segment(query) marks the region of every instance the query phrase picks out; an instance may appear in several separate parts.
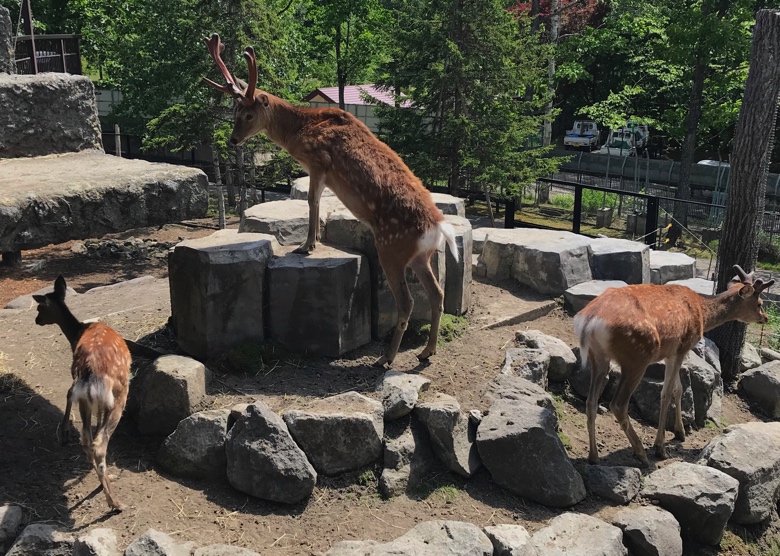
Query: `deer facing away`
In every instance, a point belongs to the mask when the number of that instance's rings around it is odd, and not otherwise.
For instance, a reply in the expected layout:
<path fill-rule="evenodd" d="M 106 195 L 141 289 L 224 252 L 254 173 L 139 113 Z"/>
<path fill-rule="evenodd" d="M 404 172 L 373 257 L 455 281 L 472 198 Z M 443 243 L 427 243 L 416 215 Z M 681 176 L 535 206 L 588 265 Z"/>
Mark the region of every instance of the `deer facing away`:
<path fill-rule="evenodd" d="M 775 282 L 765 282 L 735 266 L 737 277 L 727 290 L 716 296 L 701 296 L 685 286 L 642 284 L 607 290 L 588 304 L 574 319 L 574 330 L 579 339 L 583 369 L 589 362 L 591 369 L 591 380 L 586 406 L 587 423 L 589 436 L 589 462 L 598 462 L 595 425 L 599 397 L 606 385 L 611 359 L 621 366 L 621 374 L 616 393 L 610 404 L 610 409 L 628 438 L 635 454 L 645 466 L 649 464 L 645 448 L 631 425 L 628 415 L 629 400 L 651 363 L 664 360 L 666 367 L 661 396 L 658 428 L 654 446 L 657 456 L 664 460 L 667 456 L 665 445 L 665 424 L 668 407 L 673 397 L 675 404 L 674 436 L 681 441 L 685 438 L 681 406 L 682 388 L 680 369 L 686 355 L 706 332 L 728 321 L 736 320 L 747 323 L 766 323 L 768 318 L 759 295 Z"/>
<path fill-rule="evenodd" d="M 71 371 L 73 383 L 68 391 L 65 413 L 59 430 L 61 444 L 67 444 L 71 426 L 71 411 L 73 403 L 78 406 L 82 423 L 81 444 L 88 459 L 95 468 L 109 506 L 114 510 L 121 511 L 122 507 L 112 493 L 107 472 L 106 457 L 109 440 L 120 420 L 127 398 L 131 356 L 125 341 L 119 334 L 102 322 L 82 323 L 71 312 L 65 304 L 66 282 L 60 275 L 56 280 L 53 293 L 33 296 L 37 304 L 36 325 L 58 324 L 69 342 L 73 353 Z M 94 433 L 91 425 L 93 413 L 96 417 L 96 427 Z"/>
<path fill-rule="evenodd" d="M 453 229 L 435 205 L 429 192 L 395 152 L 375 137 L 366 126 L 351 114 L 337 108 L 312 108 L 295 106 L 257 88 L 257 68 L 253 49 L 249 47 L 243 52 L 249 67 L 249 83 L 245 84 L 231 75 L 220 56 L 222 46 L 218 34 L 206 40 L 210 54 L 228 84 L 220 85 L 205 78 L 208 84 L 234 98 L 234 127 L 229 142 L 239 145 L 261 132 L 295 158 L 311 176 L 308 195 L 309 221 L 307 240 L 294 252 L 311 253 L 320 237 L 319 205 L 322 191 L 327 186 L 357 218 L 366 223 L 372 230 L 379 259 L 395 299 L 398 318 L 393 337 L 385 355 L 376 361 L 376 365 L 392 364 L 412 312 L 413 302 L 405 277 L 406 268 L 411 267 L 422 283 L 431 305 L 431 327 L 427 345 L 418 357 L 424 360 L 435 354 L 441 314 L 443 310 L 443 292 L 430 266 L 431 255 L 445 240 L 454 256 L 458 258 Z"/>

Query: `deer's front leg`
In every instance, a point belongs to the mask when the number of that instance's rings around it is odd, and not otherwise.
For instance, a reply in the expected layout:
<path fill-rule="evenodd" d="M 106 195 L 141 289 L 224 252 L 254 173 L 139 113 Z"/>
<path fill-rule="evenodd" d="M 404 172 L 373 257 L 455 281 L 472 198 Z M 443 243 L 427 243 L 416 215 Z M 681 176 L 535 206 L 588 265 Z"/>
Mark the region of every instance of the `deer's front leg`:
<path fill-rule="evenodd" d="M 310 176 L 310 184 L 308 193 L 309 217 L 309 225 L 306 241 L 293 252 L 303 254 L 307 254 L 313 251 L 317 242 L 320 238 L 320 223 L 319 212 L 321 195 L 325 187 L 325 182 L 324 175 L 312 173 Z"/>

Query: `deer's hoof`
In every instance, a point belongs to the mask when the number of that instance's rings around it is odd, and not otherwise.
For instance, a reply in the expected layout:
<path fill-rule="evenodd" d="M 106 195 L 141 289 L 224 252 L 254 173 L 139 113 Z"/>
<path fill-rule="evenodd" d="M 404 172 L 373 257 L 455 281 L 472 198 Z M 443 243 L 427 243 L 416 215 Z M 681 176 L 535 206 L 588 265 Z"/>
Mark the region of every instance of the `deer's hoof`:
<path fill-rule="evenodd" d="M 588 459 L 588 463 L 592 465 L 596 465 L 599 463 L 599 459 L 598 455 L 589 455 Z"/>
<path fill-rule="evenodd" d="M 58 440 L 60 445 L 62 446 L 66 446 L 69 444 L 70 438 L 69 430 L 65 429 L 66 430 L 58 430 L 57 433 Z"/>
<path fill-rule="evenodd" d="M 668 453 L 665 447 L 666 446 L 656 446 L 655 448 L 655 452 L 657 457 L 662 460 L 668 459 Z"/>
<path fill-rule="evenodd" d="M 685 441 L 686 437 L 686 435 L 685 431 L 676 431 L 675 434 L 675 439 L 679 441 Z"/>
<path fill-rule="evenodd" d="M 387 357 L 383 355 L 383 356 L 379 357 L 372 365 L 374 367 L 382 368 L 390 365 L 392 361 L 388 361 Z"/>
<path fill-rule="evenodd" d="M 112 511 L 116 513 L 120 513 L 124 510 L 124 506 L 117 502 L 115 501 L 109 504 Z"/>
<path fill-rule="evenodd" d="M 426 361 L 432 356 L 436 354 L 436 353 L 435 349 L 430 351 L 426 349 L 417 356 L 419 361 Z"/>
<path fill-rule="evenodd" d="M 314 251 L 315 247 L 315 243 L 309 244 L 304 243 L 304 244 L 300 246 L 293 251 L 293 253 L 300 254 L 308 254 Z"/>

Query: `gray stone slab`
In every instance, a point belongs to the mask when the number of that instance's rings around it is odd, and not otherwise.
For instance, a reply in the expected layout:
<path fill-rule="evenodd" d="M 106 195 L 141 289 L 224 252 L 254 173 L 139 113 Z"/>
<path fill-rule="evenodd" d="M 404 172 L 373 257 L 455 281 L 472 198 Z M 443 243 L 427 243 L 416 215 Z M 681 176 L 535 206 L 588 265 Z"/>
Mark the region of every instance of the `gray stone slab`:
<path fill-rule="evenodd" d="M 530 230 L 524 229 L 497 229 L 489 229 L 486 233 L 479 259 L 479 263 L 485 266 L 485 277 L 491 280 L 505 280 L 511 277 L 516 247 Z"/>
<path fill-rule="evenodd" d="M 431 193 L 434 202 L 444 215 L 452 215 L 465 218 L 465 205 L 463 200 L 457 197 L 448 194 L 438 193 Z"/>
<path fill-rule="evenodd" d="M 474 228 L 472 231 L 473 244 L 472 247 L 473 254 L 481 254 L 483 249 L 484 243 L 488 233 L 496 229 L 494 228 Z"/>
<path fill-rule="evenodd" d="M 152 163 L 140 160 L 131 160 L 109 155 L 97 150 L 41 157 L 0 160 L 0 252 L 37 248 L 74 239 L 84 239 L 146 226 L 159 225 L 205 216 L 207 209 L 207 177 L 201 170 L 178 165 Z"/>
<path fill-rule="evenodd" d="M 169 277 L 172 314 L 180 347 L 186 352 L 201 359 L 212 357 L 234 346 L 250 340 L 262 341 L 265 337 L 264 328 L 265 303 L 264 298 L 266 269 L 275 249 L 281 250 L 274 237 L 266 234 L 239 233 L 235 230 L 224 229 L 206 237 L 183 241 L 176 246 L 169 258 Z"/>
<path fill-rule="evenodd" d="M 253 206 L 245 210 L 239 226 L 239 232 L 250 232 L 274 235 L 281 245 L 299 245 L 305 241 L 307 236 L 309 223 L 309 209 L 307 200 L 295 200 L 291 199 L 261 203 Z M 322 230 L 330 213 L 336 210 L 346 210 L 335 195 L 321 198 L 319 217 Z"/>
<path fill-rule="evenodd" d="M 687 255 L 683 253 L 655 250 L 650 250 L 650 259 L 651 282 L 655 284 L 663 284 L 675 280 L 682 280 L 694 278 L 695 266 L 695 260 Z"/>
<path fill-rule="evenodd" d="M 0 72 L 0 105 L 3 109 L 0 113 L 0 129 L 4 130 L 0 138 L 0 158 L 32 157 L 96 149 L 102 150 L 101 134 L 93 83 L 88 77 L 61 73 L 42 73 L 35 75 L 11 75 Z"/>
<path fill-rule="evenodd" d="M 512 277 L 519 282 L 541 293 L 560 295 L 570 287 L 593 279 L 589 260 L 591 239 L 568 232 L 548 230 L 525 230 L 519 242 L 515 244 L 515 252 L 511 272 Z"/>
<path fill-rule="evenodd" d="M 650 283 L 650 250 L 648 245 L 638 242 L 623 239 L 611 238 L 597 238 L 591 241 L 591 255 L 590 259 L 593 276 L 595 280 L 620 280 L 630 284 Z"/>
<path fill-rule="evenodd" d="M 758 407 L 771 418 L 780 418 L 780 361 L 771 361 L 743 373 L 739 381 L 739 389 L 747 399 Z"/>
<path fill-rule="evenodd" d="M 306 255 L 292 253 L 292 247 L 282 256 L 276 256 L 269 262 L 267 270 L 268 304 L 268 319 L 271 338 L 290 351 L 322 356 L 337 357 L 371 341 L 371 288 L 368 262 L 365 256 L 320 244 L 313 253 Z"/>
<path fill-rule="evenodd" d="M 531 539 L 541 556 L 625 556 L 629 553 L 623 543 L 623 535 L 620 529 L 593 516 L 572 512 L 567 512 L 553 519 L 548 526 L 536 532 Z"/>
<path fill-rule="evenodd" d="M 297 200 L 307 200 L 308 196 L 310 181 L 310 176 L 306 175 L 298 178 L 294 180 L 291 187 L 290 198 Z M 326 186 L 322 193 L 322 197 L 331 197 L 335 196 L 332 190 L 327 187 Z"/>
<path fill-rule="evenodd" d="M 594 280 L 578 284 L 568 289 L 564 293 L 564 305 L 573 315 L 584 309 L 587 304 L 605 291 L 610 288 L 617 288 L 627 286 L 626 282 L 615 280 Z"/>
<path fill-rule="evenodd" d="M 470 222 L 466 218 L 459 216 L 445 216 L 445 220 L 452 225 L 455 231 L 455 238 L 458 254 L 458 262 L 447 246 L 445 250 L 445 273 L 446 277 L 444 287 L 444 312 L 450 314 L 461 315 L 467 312 L 470 306 L 472 293 L 472 266 L 471 262 L 472 246 L 472 230 Z"/>
<path fill-rule="evenodd" d="M 689 279 L 677 280 L 672 280 L 666 283 L 668 284 L 685 286 L 702 295 L 714 295 L 715 291 L 714 285 L 715 285 L 713 281 L 700 278 L 687 278 Z"/>

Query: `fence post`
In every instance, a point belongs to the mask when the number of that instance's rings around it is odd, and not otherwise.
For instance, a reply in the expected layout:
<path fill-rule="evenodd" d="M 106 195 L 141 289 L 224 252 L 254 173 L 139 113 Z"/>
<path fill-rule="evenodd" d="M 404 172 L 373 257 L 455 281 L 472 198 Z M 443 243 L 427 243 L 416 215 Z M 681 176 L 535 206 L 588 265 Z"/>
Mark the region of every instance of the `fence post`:
<path fill-rule="evenodd" d="M 505 222 L 504 227 L 508 229 L 515 228 L 515 214 L 516 204 L 514 198 L 508 198 L 505 203 Z"/>
<path fill-rule="evenodd" d="M 658 198 L 654 196 L 649 196 L 647 199 L 647 212 L 645 230 L 645 243 L 648 245 L 655 245 L 657 240 L 659 202 Z"/>
<path fill-rule="evenodd" d="M 114 129 L 115 151 L 115 155 L 121 157 L 121 139 L 120 128 L 118 124 L 114 124 Z"/>
<path fill-rule="evenodd" d="M 575 188 L 574 200 L 573 215 L 572 232 L 579 234 L 580 232 L 580 224 L 582 209 L 582 194 L 583 188 L 578 184 Z"/>

